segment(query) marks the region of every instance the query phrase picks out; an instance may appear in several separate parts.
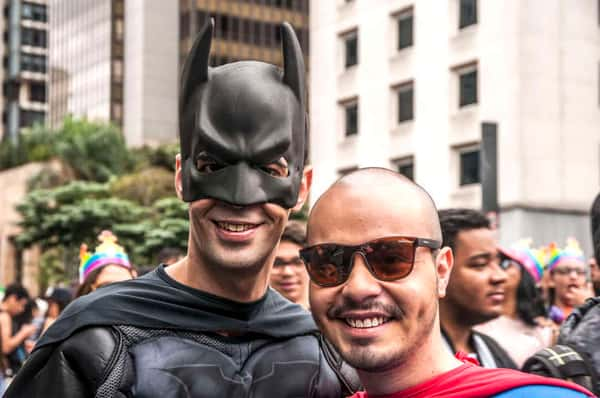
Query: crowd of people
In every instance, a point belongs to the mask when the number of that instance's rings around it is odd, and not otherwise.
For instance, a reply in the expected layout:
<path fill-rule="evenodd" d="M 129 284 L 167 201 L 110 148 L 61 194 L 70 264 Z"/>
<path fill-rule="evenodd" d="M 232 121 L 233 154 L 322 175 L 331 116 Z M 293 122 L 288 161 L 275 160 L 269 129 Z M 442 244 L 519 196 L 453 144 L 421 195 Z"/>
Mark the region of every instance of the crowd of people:
<path fill-rule="evenodd" d="M 575 239 L 538 247 L 525 240 L 502 248 L 489 218 L 475 209 L 438 209 L 426 190 L 396 172 L 380 168 L 361 168 L 339 179 L 314 203 L 306 224 L 289 220 L 291 212 L 301 210 L 310 192 L 312 169 L 306 162 L 307 133 L 303 55 L 292 27 L 284 22 L 281 31 L 283 70 L 262 62 L 241 62 L 214 68 L 208 66 L 213 26 L 209 22 L 201 31 L 184 66 L 180 90 L 180 154 L 176 159 L 175 188 L 177 196 L 189 204 L 190 231 L 187 253 L 166 252 L 158 267 L 138 273 L 114 234 L 104 230 L 93 253 L 82 244 L 79 287 L 76 292 L 61 288 L 50 289 L 42 300 L 31 300 L 26 290 L 16 285 L 7 287 L 0 312 L 1 345 L 12 380 L 4 397 L 164 397 L 481 397 L 591 397 L 598 392 L 595 357 L 600 303 L 596 290 L 600 284 L 597 262 L 586 259 Z M 594 240 L 600 243 L 600 209 L 592 215 Z"/>

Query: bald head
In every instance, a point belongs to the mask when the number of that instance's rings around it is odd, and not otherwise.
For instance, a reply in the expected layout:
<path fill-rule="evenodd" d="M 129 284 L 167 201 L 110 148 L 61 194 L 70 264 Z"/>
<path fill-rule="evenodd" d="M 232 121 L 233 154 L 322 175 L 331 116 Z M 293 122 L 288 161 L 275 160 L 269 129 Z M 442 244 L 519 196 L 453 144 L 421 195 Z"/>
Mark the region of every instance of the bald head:
<path fill-rule="evenodd" d="M 346 244 L 355 244 L 385 236 L 401 235 L 435 239 L 441 241 L 442 237 L 436 206 L 428 193 L 417 184 L 400 174 L 388 169 L 378 168 L 365 168 L 352 172 L 341 178 L 328 189 L 317 201 L 310 214 L 308 224 L 308 244 L 331 242 Z"/>

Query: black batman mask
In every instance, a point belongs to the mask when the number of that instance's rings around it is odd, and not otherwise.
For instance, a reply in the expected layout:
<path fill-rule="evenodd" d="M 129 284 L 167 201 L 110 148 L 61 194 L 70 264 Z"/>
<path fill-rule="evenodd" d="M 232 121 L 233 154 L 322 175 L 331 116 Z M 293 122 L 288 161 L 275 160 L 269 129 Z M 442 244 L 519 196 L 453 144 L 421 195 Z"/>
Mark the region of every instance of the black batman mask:
<path fill-rule="evenodd" d="M 282 23 L 281 32 L 284 69 L 263 62 L 247 61 L 237 62 L 213 68 L 208 66 L 213 27 L 211 22 L 205 25 L 195 42 L 183 68 L 180 92 L 180 136 L 183 198 L 186 203 L 205 198 L 213 198 L 238 206 L 269 202 L 288 208 L 295 206 L 303 174 L 306 139 L 305 95 L 305 75 L 303 58 L 300 46 L 292 27 L 287 23 Z M 273 175 L 265 166 L 279 161 L 283 158 L 287 164 L 288 175 Z M 207 160 L 210 167 L 199 167 L 199 160 L 203 166 Z"/>

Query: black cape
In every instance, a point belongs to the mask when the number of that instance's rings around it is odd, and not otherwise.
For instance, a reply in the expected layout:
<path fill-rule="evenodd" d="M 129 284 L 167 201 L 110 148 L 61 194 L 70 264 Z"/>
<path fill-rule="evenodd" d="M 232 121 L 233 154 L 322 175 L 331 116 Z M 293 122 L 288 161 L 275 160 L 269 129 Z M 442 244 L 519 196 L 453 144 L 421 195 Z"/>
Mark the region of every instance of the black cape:
<path fill-rule="evenodd" d="M 102 288 L 71 303 L 38 341 L 36 349 L 63 341 L 80 329 L 91 326 L 128 325 L 144 328 L 179 330 L 198 332 L 237 331 L 244 333 L 254 333 L 275 338 L 283 338 L 318 332 L 317 328 L 310 314 L 300 306 L 292 303 L 270 288 L 262 298 L 253 303 L 241 303 L 221 298 L 189 287 L 179 283 L 168 276 L 162 265 L 155 270 L 137 279 L 113 284 Z"/>

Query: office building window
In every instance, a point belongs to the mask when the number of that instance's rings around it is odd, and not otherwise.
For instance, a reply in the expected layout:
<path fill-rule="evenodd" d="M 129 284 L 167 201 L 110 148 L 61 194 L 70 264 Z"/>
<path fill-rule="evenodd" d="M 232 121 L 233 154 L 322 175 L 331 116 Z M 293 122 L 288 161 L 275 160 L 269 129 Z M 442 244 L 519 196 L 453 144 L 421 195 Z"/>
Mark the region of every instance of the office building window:
<path fill-rule="evenodd" d="M 459 29 L 475 24 L 477 24 L 477 0 L 460 0 L 459 13 Z"/>
<path fill-rule="evenodd" d="M 413 11 L 414 10 L 410 9 L 399 14 L 397 19 L 398 39 L 398 51 L 413 45 Z"/>
<path fill-rule="evenodd" d="M 413 120 L 414 116 L 414 95 L 413 82 L 400 85 L 397 89 L 398 116 L 398 124 L 406 121 Z"/>
<path fill-rule="evenodd" d="M 358 64 L 358 34 L 356 30 L 342 36 L 342 38 L 344 45 L 345 67 L 348 68 Z"/>
<path fill-rule="evenodd" d="M 22 70 L 27 71 L 42 73 L 46 73 L 46 57 L 44 56 L 32 54 L 25 53 L 21 53 L 21 60 Z"/>
<path fill-rule="evenodd" d="M 468 150 L 460 151 L 460 186 L 478 183 L 480 182 L 480 174 L 479 161 L 480 153 L 479 149 L 472 149 Z"/>
<path fill-rule="evenodd" d="M 344 127 L 344 136 L 352 136 L 358 134 L 358 101 L 356 98 L 351 100 L 347 100 L 340 103 L 343 111 Z"/>
<path fill-rule="evenodd" d="M 43 30 L 28 28 L 22 28 L 22 37 L 21 35 L 22 44 L 31 46 L 42 47 L 47 47 L 47 31 Z"/>
<path fill-rule="evenodd" d="M 20 127 L 27 127 L 32 126 L 35 124 L 44 124 L 45 114 L 44 112 L 27 110 L 21 109 L 20 114 Z"/>
<path fill-rule="evenodd" d="M 29 98 L 31 102 L 38 102 L 45 103 L 46 101 L 46 88 L 44 83 L 31 83 L 30 86 L 30 98 Z"/>
<path fill-rule="evenodd" d="M 474 104 L 478 102 L 477 71 L 477 66 L 472 66 L 458 71 L 459 77 L 459 108 L 467 105 Z"/>
<path fill-rule="evenodd" d="M 393 161 L 395 165 L 398 172 L 408 178 L 414 181 L 414 159 L 411 155 L 411 157 L 404 158 Z"/>
<path fill-rule="evenodd" d="M 33 3 L 23 2 L 22 7 L 22 13 L 23 19 L 33 20 L 40 22 L 47 22 L 47 14 L 45 5 L 37 4 Z"/>

